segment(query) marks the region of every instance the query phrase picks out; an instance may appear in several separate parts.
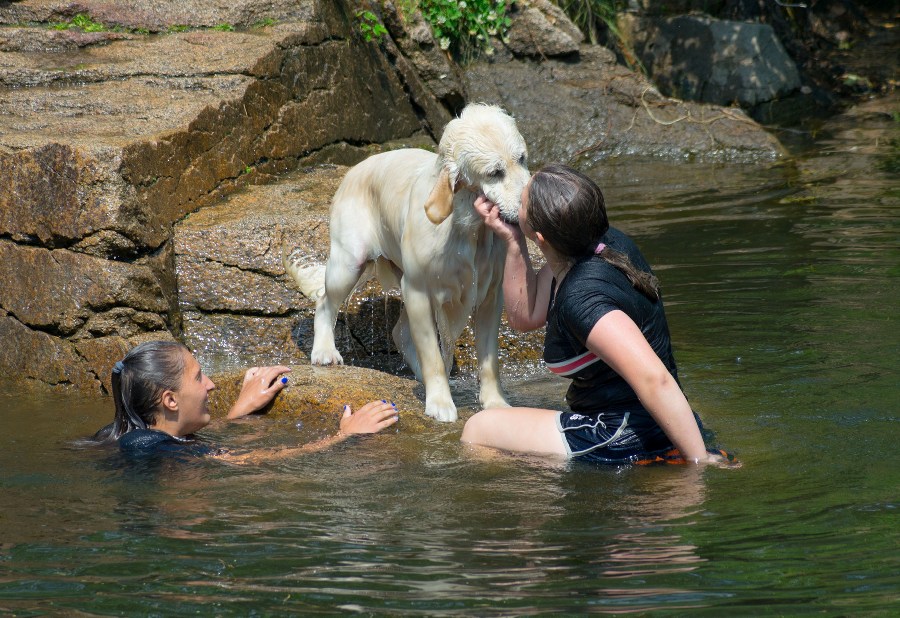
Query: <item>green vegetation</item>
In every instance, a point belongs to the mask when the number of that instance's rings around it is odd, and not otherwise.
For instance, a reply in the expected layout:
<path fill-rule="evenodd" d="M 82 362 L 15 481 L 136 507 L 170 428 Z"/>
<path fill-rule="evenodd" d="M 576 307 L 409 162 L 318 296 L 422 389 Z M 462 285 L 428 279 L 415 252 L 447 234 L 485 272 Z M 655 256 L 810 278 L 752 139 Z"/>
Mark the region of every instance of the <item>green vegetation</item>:
<path fill-rule="evenodd" d="M 627 0 L 554 0 L 567 15 L 585 34 L 593 44 L 600 42 L 601 34 L 604 29 L 610 33 L 614 39 L 619 40 L 620 36 L 617 24 L 617 13 L 625 9 L 627 5 Z"/>
<path fill-rule="evenodd" d="M 271 26 L 277 24 L 277 20 L 270 18 L 264 18 L 254 23 L 251 27 L 253 29 L 258 29 Z"/>
<path fill-rule="evenodd" d="M 78 28 L 84 32 L 99 32 L 109 30 L 103 23 L 93 21 L 88 14 L 77 14 L 69 22 L 59 22 L 51 24 L 51 28 L 58 30 L 66 30 L 74 28 Z"/>
<path fill-rule="evenodd" d="M 387 34 L 387 30 L 374 13 L 368 10 L 361 10 L 356 12 L 356 16 L 359 20 L 358 25 L 359 31 L 367 42 L 376 41 L 380 41 L 383 36 Z"/>
<path fill-rule="evenodd" d="M 477 50 L 490 54 L 494 51 L 491 41 L 493 37 L 504 38 L 511 24 L 507 11 L 508 3 L 504 0 L 418 0 L 418 7 L 426 21 L 430 24 L 435 38 L 442 49 L 455 51 L 464 54 Z"/>
<path fill-rule="evenodd" d="M 617 15 L 625 10 L 627 6 L 627 0 L 553 0 L 581 30 L 592 44 L 603 44 L 615 48 L 631 69 L 647 74 L 646 70 L 631 48 L 626 43 L 619 28 Z"/>
<path fill-rule="evenodd" d="M 155 32 L 145 27 L 129 28 L 118 25 L 114 26 L 109 26 L 101 22 L 95 21 L 89 14 L 79 13 L 67 21 L 50 23 L 49 27 L 56 30 L 63 30 L 78 29 L 84 32 L 125 32 L 143 35 L 149 35 Z M 227 23 L 222 23 L 212 27 L 197 27 L 181 24 L 174 24 L 166 27 L 165 34 L 180 33 L 195 30 L 210 30 L 224 32 L 232 32 L 236 30 L 234 25 Z M 264 19 L 255 23 L 252 27 L 259 28 L 276 24 L 276 19 Z"/>

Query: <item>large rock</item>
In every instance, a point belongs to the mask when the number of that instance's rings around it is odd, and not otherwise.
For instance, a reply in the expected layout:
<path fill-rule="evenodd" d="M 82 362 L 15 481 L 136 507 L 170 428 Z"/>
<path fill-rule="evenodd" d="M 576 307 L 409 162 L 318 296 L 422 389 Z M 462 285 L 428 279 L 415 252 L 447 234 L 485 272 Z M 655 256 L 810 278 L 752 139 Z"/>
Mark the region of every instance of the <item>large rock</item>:
<path fill-rule="evenodd" d="M 434 136 L 439 135 L 441 128 L 451 119 L 448 110 L 456 112 L 462 109 L 467 99 L 460 67 L 448 57 L 435 40 L 431 30 L 420 11 L 413 9 L 406 3 L 387 0 L 380 5 L 384 23 L 391 36 L 384 41 L 389 57 L 404 77 L 404 81 L 411 86 L 422 84 L 418 87 L 429 92 L 431 97 L 419 95 L 415 88 L 411 92 L 417 103 L 427 112 L 426 116 L 434 129 Z M 434 105 L 437 101 L 443 105 Z"/>
<path fill-rule="evenodd" d="M 264 3 L 254 2 L 215 0 L 155 0 L 149 3 L 142 0 L 108 0 L 102 1 L 82 0 L 75 2 L 68 0 L 19 0 L 11 3 L 5 1 L 0 17 L 0 24 L 45 23 L 59 23 L 68 21 L 77 14 L 87 14 L 95 21 L 110 27 L 118 26 L 135 29 L 141 28 L 154 32 L 165 31 L 173 27 L 214 27 L 224 25 L 241 28 L 273 22 L 302 22 L 314 24 L 332 19 L 340 9 L 341 3 L 330 0 L 268 0 Z"/>
<path fill-rule="evenodd" d="M 480 62 L 469 66 L 466 71 L 467 87 L 473 100 L 497 103 L 514 115 L 527 144 L 531 165 L 553 162 L 588 164 L 613 156 L 693 157 L 734 161 L 771 160 L 781 156 L 783 149 L 777 140 L 739 109 L 686 102 L 662 96 L 652 84 L 638 74 L 616 63 L 613 53 L 600 46 L 581 46 L 578 61 L 549 59 L 539 62 Z"/>
<path fill-rule="evenodd" d="M 425 416 L 422 400 L 424 392 L 415 381 L 385 374 L 379 371 L 355 367 L 315 367 L 308 365 L 291 365 L 292 372 L 288 374 L 288 385 L 262 413 L 299 419 L 303 425 L 303 430 L 313 434 L 326 435 L 335 433 L 338 427 L 343 405 L 348 403 L 355 410 L 372 399 L 383 399 L 395 403 L 400 414 L 400 427 L 404 433 L 423 431 L 437 422 Z M 239 393 L 243 382 L 243 369 L 211 375 L 217 387 L 210 395 L 210 407 L 213 415 L 224 416 Z M 466 415 L 463 409 L 463 421 Z"/>
<path fill-rule="evenodd" d="M 566 56 L 577 52 L 584 36 L 559 7 L 548 0 L 528 0 L 514 5 L 510 15 L 511 25 L 507 35 L 506 45 L 515 56 L 549 57 Z"/>
<path fill-rule="evenodd" d="M 36 25 L 5 28 L 0 36 L 0 224 L 0 310 L 18 346 L 0 357 L 6 375 L 41 380 L 40 370 L 21 372 L 23 357 L 39 347 L 54 350 L 46 356 L 47 384 L 81 386 L 108 372 L 107 358 L 82 343 L 99 337 L 120 337 L 129 344 L 149 333 L 181 333 L 182 323 L 172 245 L 172 224 L 252 182 L 265 182 L 324 151 L 344 155 L 361 145 L 418 135 L 426 128 L 408 97 L 404 83 L 379 49 L 355 36 L 349 10 L 341 1 L 203 2 L 79 2 L 28 1 L 0 4 L 0 24 L 67 21 L 79 12 L 105 24 L 164 31 L 169 25 L 210 26 L 227 23 L 245 31 L 188 30 L 153 36 L 127 32 L 56 31 Z M 241 278 L 221 277 L 253 289 L 255 298 L 274 298 L 269 281 L 248 270 Z M 27 359 L 35 368 L 42 362 L 40 355 Z M 260 313 L 248 303 L 237 311 Z M 286 311 L 290 299 L 282 298 L 278 310 Z"/>
<path fill-rule="evenodd" d="M 580 35 L 547 0 L 523 2 L 516 23 L 510 49 L 530 60 L 475 64 L 464 75 L 434 44 L 421 21 L 402 16 L 401 3 L 382 5 L 391 36 L 368 44 L 361 39 L 348 0 L 275 0 L 268 2 L 201 0 L 154 2 L 27 0 L 1 3 L 0 62 L 0 330 L 0 369 L 15 379 L 67 388 L 107 391 L 110 365 L 131 345 L 150 338 L 178 338 L 188 343 L 211 372 L 270 362 L 305 364 L 311 343 L 313 306 L 284 276 L 282 250 L 301 260 L 324 263 L 328 249 L 327 205 L 347 167 L 379 149 L 374 144 L 430 146 L 464 99 L 497 101 L 516 115 L 535 161 L 596 159 L 619 154 L 694 155 L 732 159 L 777 157 L 778 143 L 737 110 L 687 104 L 662 97 L 646 80 L 622 67 L 602 48 L 577 45 Z M 409 376 L 389 337 L 400 308 L 399 295 L 368 282 L 352 298 L 337 323 L 338 344 L 348 362 Z M 534 363 L 540 351 L 540 333 L 520 337 L 502 327 L 501 361 Z M 121 29 L 96 32 L 51 29 L 35 24 L 70 20 L 77 13 Z M 458 342 L 457 361 L 464 367 L 474 362 L 471 328 Z M 549 52 L 565 55 L 563 60 L 545 59 Z M 227 23 L 237 31 L 212 30 Z"/>
<path fill-rule="evenodd" d="M 737 104 L 749 108 L 787 96 L 801 88 L 800 75 L 794 62 L 788 55 L 771 26 L 765 24 L 720 20 L 700 15 L 681 15 L 673 18 L 649 18 L 625 20 L 628 41 L 654 81 L 664 94 L 688 100 L 723 105 Z"/>

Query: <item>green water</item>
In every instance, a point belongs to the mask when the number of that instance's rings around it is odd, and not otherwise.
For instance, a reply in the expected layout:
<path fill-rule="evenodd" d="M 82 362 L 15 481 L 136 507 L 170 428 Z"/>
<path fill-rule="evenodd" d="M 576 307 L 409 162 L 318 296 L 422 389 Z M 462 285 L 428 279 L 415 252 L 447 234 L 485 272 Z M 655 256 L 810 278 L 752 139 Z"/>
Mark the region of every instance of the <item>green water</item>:
<path fill-rule="evenodd" d="M 349 442 L 322 453 L 253 468 L 207 462 L 124 468 L 106 453 L 72 447 L 71 441 L 103 425 L 113 414 L 109 402 L 0 391 L 0 615 L 287 615 L 334 614 L 504 616 L 599 613 L 665 616 L 891 616 L 900 613 L 898 474 L 900 219 L 896 121 L 878 116 L 833 124 L 811 141 L 797 141 L 792 160 L 767 166 L 613 161 L 591 171 L 605 187 L 612 221 L 636 237 L 662 280 L 682 380 L 690 399 L 720 443 L 743 460 L 741 469 L 609 468 L 508 457 L 484 460 L 458 444 L 460 425 L 437 425 L 426 435 L 392 433 Z M 564 385 L 534 368 L 506 368 L 504 379 L 515 403 L 557 406 Z M 261 418 L 248 425 L 212 428 L 207 433 L 217 442 L 288 442 L 299 438 L 293 421 Z M 472 379 L 454 381 L 458 401 L 474 400 Z"/>

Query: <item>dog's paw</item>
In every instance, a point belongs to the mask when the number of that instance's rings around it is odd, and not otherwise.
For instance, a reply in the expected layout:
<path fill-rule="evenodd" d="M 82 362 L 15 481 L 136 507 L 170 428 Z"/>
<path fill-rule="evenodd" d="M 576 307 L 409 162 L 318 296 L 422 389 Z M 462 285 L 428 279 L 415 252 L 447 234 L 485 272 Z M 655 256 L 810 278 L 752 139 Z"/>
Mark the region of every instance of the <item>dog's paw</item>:
<path fill-rule="evenodd" d="M 503 396 L 498 396 L 492 397 L 479 398 L 483 409 L 507 408 L 512 406 L 510 405 Z"/>
<path fill-rule="evenodd" d="M 427 401 L 426 403 L 425 414 L 442 422 L 453 422 L 457 420 L 458 416 L 455 404 L 450 399 L 450 401 L 439 403 L 435 401 Z"/>
<path fill-rule="evenodd" d="M 310 362 L 314 365 L 339 365 L 343 364 L 343 359 L 340 353 L 336 349 L 324 350 L 318 350 L 314 349 L 310 356 Z"/>

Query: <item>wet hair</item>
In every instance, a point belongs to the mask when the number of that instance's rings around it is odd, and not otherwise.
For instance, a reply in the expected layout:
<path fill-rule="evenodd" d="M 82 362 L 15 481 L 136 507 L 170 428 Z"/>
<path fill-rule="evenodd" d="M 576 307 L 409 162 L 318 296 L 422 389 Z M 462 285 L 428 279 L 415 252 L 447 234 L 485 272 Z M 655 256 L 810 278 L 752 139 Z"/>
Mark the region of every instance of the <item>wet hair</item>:
<path fill-rule="evenodd" d="M 92 439 L 97 442 L 113 442 L 128 432 L 138 429 L 144 429 L 154 424 L 163 393 L 167 390 L 177 390 L 181 387 L 186 355 L 189 351 L 183 344 L 173 341 L 147 341 L 133 348 L 112 369 L 111 384 L 115 410 L 114 421 L 96 433 Z"/>
<path fill-rule="evenodd" d="M 528 188 L 527 211 L 527 221 L 534 231 L 539 232 L 554 249 L 574 262 L 592 256 L 609 228 L 609 224 L 602 192 L 598 185 L 587 176 L 568 166 L 554 164 L 546 166 L 533 175 Z M 651 273 L 636 268 L 625 254 L 606 246 L 597 255 L 625 274 L 632 286 L 649 299 L 655 301 L 659 299 L 659 287 L 657 278 Z"/>

